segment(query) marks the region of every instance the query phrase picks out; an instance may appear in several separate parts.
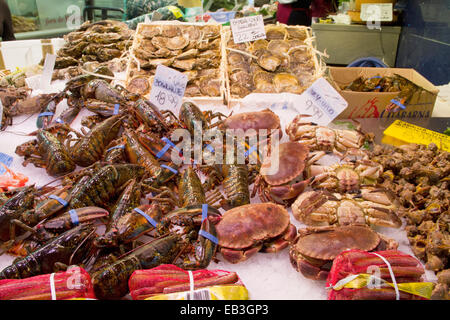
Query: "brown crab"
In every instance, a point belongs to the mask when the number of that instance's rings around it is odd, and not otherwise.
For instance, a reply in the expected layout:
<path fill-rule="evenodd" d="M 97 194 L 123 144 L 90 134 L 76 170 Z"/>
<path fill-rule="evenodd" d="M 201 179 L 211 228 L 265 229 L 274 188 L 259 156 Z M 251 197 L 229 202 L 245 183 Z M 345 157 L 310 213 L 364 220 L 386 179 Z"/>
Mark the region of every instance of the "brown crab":
<path fill-rule="evenodd" d="M 230 129 L 234 129 L 236 130 L 241 129 L 245 132 L 248 130 L 254 130 L 258 133 L 258 130 L 266 129 L 269 135 L 272 130 L 279 130 L 280 137 L 282 133 L 280 129 L 281 125 L 280 122 L 280 118 L 273 112 L 269 109 L 265 109 L 257 112 L 244 112 L 235 114 L 228 117 L 219 124 L 219 129 L 223 130 Z"/>
<path fill-rule="evenodd" d="M 361 189 L 361 194 L 356 196 L 348 194 L 331 193 L 325 190 L 312 191 L 308 191 L 301 194 L 292 205 L 292 213 L 296 219 L 308 225 L 314 226 L 359 224 L 363 225 L 367 224 L 388 227 L 398 228 L 403 224 L 397 214 L 400 209 L 399 203 L 393 194 L 387 190 L 373 189 Z"/>
<path fill-rule="evenodd" d="M 216 227 L 219 243 L 219 250 L 224 258 L 231 263 L 238 263 L 246 260 L 259 251 L 266 252 L 277 252 L 287 247 L 294 238 L 296 234 L 296 230 L 295 226 L 291 224 L 289 214 L 286 209 L 279 205 L 272 203 L 260 203 L 256 204 L 249 204 L 234 208 L 225 212 Z"/>
<path fill-rule="evenodd" d="M 365 226 L 353 225 L 348 226 L 306 228 L 298 230 L 298 234 L 292 243 L 289 250 L 290 261 L 295 270 L 301 273 L 304 277 L 315 280 L 326 280 L 333 261 L 343 250 L 356 249 L 367 251 L 396 250 L 398 246 L 397 242 L 382 235 Z"/>
<path fill-rule="evenodd" d="M 277 203 L 286 205 L 301 193 L 315 179 L 312 177 L 298 182 L 296 179 L 301 176 L 306 165 L 309 152 L 308 147 L 295 142 L 287 142 L 279 144 L 278 153 L 278 158 L 272 160 L 272 156 L 267 156 L 262 162 L 259 174 L 255 180 L 252 198 L 257 191 L 259 196 L 262 201 L 272 201 Z"/>

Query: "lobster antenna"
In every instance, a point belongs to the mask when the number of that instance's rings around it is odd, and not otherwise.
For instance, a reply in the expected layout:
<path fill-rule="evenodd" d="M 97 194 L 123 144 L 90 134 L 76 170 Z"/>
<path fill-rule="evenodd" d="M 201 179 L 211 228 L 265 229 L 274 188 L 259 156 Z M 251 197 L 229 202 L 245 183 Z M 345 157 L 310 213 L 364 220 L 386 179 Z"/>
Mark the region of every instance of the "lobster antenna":
<path fill-rule="evenodd" d="M 71 256 L 70 255 L 69 264 L 70 265 L 72 264 L 72 260 L 74 256 L 76 253 L 80 248 L 87 240 L 92 234 L 96 232 L 96 229 L 95 229 L 89 234 L 87 235 L 75 249 Z"/>

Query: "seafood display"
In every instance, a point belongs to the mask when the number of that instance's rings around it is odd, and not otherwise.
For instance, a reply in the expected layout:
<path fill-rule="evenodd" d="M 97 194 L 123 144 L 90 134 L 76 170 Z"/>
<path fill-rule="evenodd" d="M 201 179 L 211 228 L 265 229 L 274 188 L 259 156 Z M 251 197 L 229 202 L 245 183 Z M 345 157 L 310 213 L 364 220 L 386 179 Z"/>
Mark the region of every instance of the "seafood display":
<path fill-rule="evenodd" d="M 127 51 L 132 44 L 134 33 L 125 23 L 113 20 L 103 20 L 96 22 L 86 22 L 81 25 L 79 29 L 75 30 L 64 36 L 65 44 L 62 48 L 58 50 L 55 65 L 55 70 L 53 75 L 53 79 L 64 79 L 68 75 L 72 77 L 82 74 L 82 69 L 88 69 L 88 65 L 92 69 L 93 64 L 97 67 L 104 64 L 117 72 L 124 71 L 126 66 L 125 56 Z"/>
<path fill-rule="evenodd" d="M 157 22 L 139 24 L 135 34 L 120 22 L 107 20 L 87 23 L 65 36 L 67 44 L 58 53 L 54 78 L 65 83 L 50 93 L 37 92 L 8 80 L 0 88 L 2 111 L 2 143 L 10 147 L 9 135 L 19 135 L 21 142 L 0 154 L 0 257 L 16 257 L 0 270 L 0 299 L 62 300 L 83 298 L 104 300 L 249 299 L 252 293 L 237 274 L 250 267 L 258 271 L 275 262 L 287 266 L 277 274 L 257 274 L 263 284 L 271 276 L 286 277 L 292 286 L 300 287 L 308 281 L 322 288 L 323 297 L 330 299 L 449 299 L 450 215 L 450 154 L 433 144 L 392 147 L 374 144 L 375 136 L 355 120 L 347 129 L 318 125 L 301 111 L 287 120 L 283 111 L 272 106 L 228 109 L 226 98 L 239 99 L 251 93 L 303 93 L 322 72 L 308 27 L 280 25 L 265 25 L 266 39 L 236 45 L 228 28 L 217 24 Z M 158 64 L 183 72 L 189 79 L 180 110 L 159 108 L 148 98 Z M 126 61 L 126 80 L 115 77 L 123 70 L 115 64 L 118 58 Z M 36 117 L 22 126 L 12 119 L 21 115 Z M 377 79 L 375 86 L 389 87 L 388 79 Z M 77 272 L 80 286 L 72 287 L 73 272 Z M 224 103 L 224 109 L 195 100 Z M 437 276 L 429 282 L 424 275 L 429 271 Z M 390 86 L 401 85 L 401 79 L 392 78 Z M 410 245 L 412 255 L 401 252 Z M 381 289 L 372 287 L 373 281 L 380 282 Z"/>
<path fill-rule="evenodd" d="M 309 28 L 301 26 L 289 26 L 281 24 L 265 26 L 266 38 L 247 43 L 235 44 L 230 29 L 226 35 L 227 67 L 227 89 L 231 98 L 242 98 L 253 92 L 266 93 L 274 93 L 287 92 L 299 94 L 308 88 L 317 77 L 319 70 L 319 64 L 313 47 L 311 43 L 312 38 Z"/>
<path fill-rule="evenodd" d="M 222 49 L 222 25 L 180 24 L 140 24 L 137 28 L 131 52 L 131 56 L 127 74 L 127 88 L 131 91 L 135 90 L 144 95 L 149 93 L 157 65 L 163 65 L 177 70 L 187 76 L 188 81 L 185 93 L 185 97 L 218 97 L 223 99 L 225 92 L 225 82 L 223 78 L 224 62 L 224 55 Z"/>
<path fill-rule="evenodd" d="M 402 216 L 406 222 L 406 232 L 412 249 L 415 255 L 425 263 L 426 268 L 441 274 L 448 273 L 450 265 L 450 230 L 449 226 L 450 216 L 449 208 L 450 194 L 449 184 L 450 164 L 450 153 L 439 149 L 435 144 L 426 145 L 406 144 L 399 147 L 377 145 L 370 154 L 371 158 L 382 165 L 384 170 L 379 179 L 380 185 L 397 195 L 405 209 Z M 446 292 L 441 288 L 446 285 L 445 279 L 440 287 L 440 297 L 448 297 L 448 287 Z"/>

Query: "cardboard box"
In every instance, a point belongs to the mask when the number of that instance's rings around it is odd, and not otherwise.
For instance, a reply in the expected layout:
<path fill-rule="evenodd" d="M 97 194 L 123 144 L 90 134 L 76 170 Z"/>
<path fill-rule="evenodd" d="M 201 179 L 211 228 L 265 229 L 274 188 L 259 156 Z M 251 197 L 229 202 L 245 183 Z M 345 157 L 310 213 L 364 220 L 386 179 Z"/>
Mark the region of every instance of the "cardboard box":
<path fill-rule="evenodd" d="M 355 3 L 355 11 L 361 11 L 361 5 L 364 4 L 368 4 L 391 3 L 394 5 L 396 2 L 396 0 L 356 0 Z"/>
<path fill-rule="evenodd" d="M 371 118 L 424 118 L 431 117 L 432 113 L 439 90 L 434 85 L 413 69 L 399 68 L 371 68 L 355 67 L 351 68 L 343 67 L 328 67 L 329 80 L 348 103 L 348 107 L 337 117 L 338 119 Z M 346 86 L 359 77 L 390 76 L 397 74 L 406 78 L 424 89 L 415 92 L 405 110 L 401 110 L 397 112 L 389 112 L 385 110 L 390 103 L 390 101 L 398 96 L 398 92 L 358 92 L 346 90 L 342 90 L 341 87 Z"/>

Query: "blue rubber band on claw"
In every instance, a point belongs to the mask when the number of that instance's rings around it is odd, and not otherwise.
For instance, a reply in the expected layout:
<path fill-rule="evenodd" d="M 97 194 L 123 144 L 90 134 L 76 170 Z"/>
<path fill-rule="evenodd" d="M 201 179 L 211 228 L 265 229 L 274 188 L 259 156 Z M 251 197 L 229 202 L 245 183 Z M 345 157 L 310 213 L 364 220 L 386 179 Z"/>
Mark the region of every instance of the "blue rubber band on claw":
<path fill-rule="evenodd" d="M 165 137 L 161 138 L 161 140 L 165 142 L 176 150 L 181 153 L 181 151 L 172 141 Z"/>
<path fill-rule="evenodd" d="M 394 99 L 393 98 L 390 102 L 394 103 L 395 104 L 400 107 L 400 108 L 404 110 L 405 108 L 406 110 L 406 106 L 405 106 L 398 101 Z"/>
<path fill-rule="evenodd" d="M 141 210 L 142 209 L 137 208 L 132 209 L 137 212 L 139 214 L 143 216 L 152 226 L 156 228 L 158 226 L 158 222 Z"/>
<path fill-rule="evenodd" d="M 207 149 L 212 153 L 216 152 L 215 151 L 213 147 L 209 144 L 208 144 L 206 145 L 205 146 L 206 150 Z"/>
<path fill-rule="evenodd" d="M 114 146 L 108 149 L 106 152 L 108 152 L 115 149 L 125 149 L 125 145 L 117 145 L 119 146 Z"/>
<path fill-rule="evenodd" d="M 57 200 L 60 204 L 64 206 L 64 207 L 68 205 L 68 202 L 65 200 L 55 195 L 51 195 L 47 198 Z"/>
<path fill-rule="evenodd" d="M 170 144 L 166 144 L 156 155 L 156 158 L 160 159 L 169 149 L 171 147 Z"/>
<path fill-rule="evenodd" d="M 247 157 L 251 154 L 256 151 L 257 147 L 256 145 L 252 147 L 245 152 L 245 157 Z"/>
<path fill-rule="evenodd" d="M 40 117 L 47 116 L 51 116 L 55 114 L 52 112 L 42 112 L 44 113 L 40 113 L 38 116 L 38 118 Z"/>
<path fill-rule="evenodd" d="M 163 164 L 163 165 L 160 166 L 163 168 L 165 168 L 171 171 L 176 174 L 179 172 L 175 169 Z"/>
<path fill-rule="evenodd" d="M 203 230 L 200 230 L 199 235 L 200 235 L 216 244 L 217 246 L 219 242 L 219 241 L 217 237 L 214 236 L 208 232 Z"/>
<path fill-rule="evenodd" d="M 206 218 L 207 220 L 208 212 L 208 204 L 202 204 L 202 223 Z"/>
<path fill-rule="evenodd" d="M 119 112 L 120 104 L 115 104 L 114 106 L 114 110 L 113 115 L 117 115 Z"/>
<path fill-rule="evenodd" d="M 79 221 L 77 212 L 73 209 L 69 211 L 70 216 L 73 224 L 76 226 L 79 224 Z"/>

